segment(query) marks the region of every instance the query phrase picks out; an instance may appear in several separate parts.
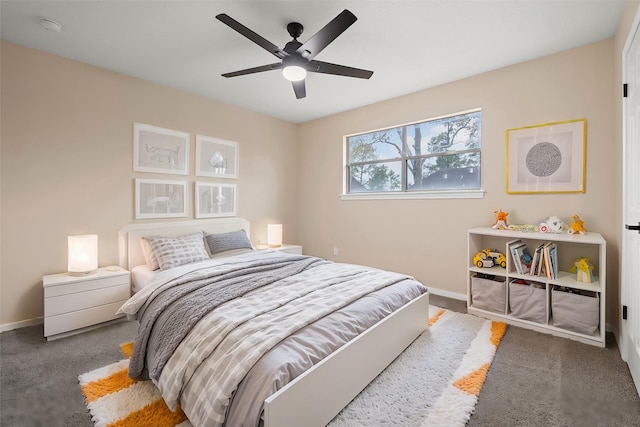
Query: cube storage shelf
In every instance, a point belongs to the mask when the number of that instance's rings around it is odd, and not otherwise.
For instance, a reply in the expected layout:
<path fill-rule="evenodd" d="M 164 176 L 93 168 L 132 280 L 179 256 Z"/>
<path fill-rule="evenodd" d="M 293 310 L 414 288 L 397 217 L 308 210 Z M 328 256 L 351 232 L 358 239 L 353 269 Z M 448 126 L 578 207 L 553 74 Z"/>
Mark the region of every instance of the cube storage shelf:
<path fill-rule="evenodd" d="M 606 242 L 600 234 L 589 232 L 584 235 L 563 233 L 562 234 L 497 230 L 487 226 L 467 230 L 468 261 L 467 308 L 469 313 L 493 320 L 502 321 L 518 326 L 575 340 L 600 347 L 605 347 L 606 265 Z M 518 274 L 508 249 L 508 243 L 517 239 L 523 240 L 532 254 L 537 246 L 546 242 L 555 242 L 558 248 L 558 276 L 554 279 L 526 274 Z M 507 259 L 506 269 L 499 266 L 479 267 L 473 264 L 474 255 L 486 248 L 495 249 L 504 253 Z M 588 257 L 595 267 L 596 276 L 592 283 L 578 282 L 575 274 L 568 271 L 573 265 L 573 261 L 581 256 Z M 579 290 L 582 294 L 563 292 L 563 289 Z M 524 286 L 520 283 L 524 280 L 536 286 Z"/>

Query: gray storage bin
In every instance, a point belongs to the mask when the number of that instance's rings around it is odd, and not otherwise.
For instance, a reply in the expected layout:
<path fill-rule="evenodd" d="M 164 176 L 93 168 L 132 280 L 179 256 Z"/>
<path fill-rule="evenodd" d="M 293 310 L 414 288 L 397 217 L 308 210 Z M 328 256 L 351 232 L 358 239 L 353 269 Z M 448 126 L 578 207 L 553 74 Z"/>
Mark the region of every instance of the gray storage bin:
<path fill-rule="evenodd" d="M 505 278 L 497 277 L 490 279 L 474 276 L 471 279 L 471 289 L 472 305 L 473 307 L 486 310 L 504 314 L 506 306 L 506 293 Z"/>
<path fill-rule="evenodd" d="M 540 288 L 527 284 L 522 284 L 522 279 L 512 280 L 509 284 L 509 299 L 510 315 L 524 320 L 528 320 L 543 324 L 547 324 L 546 297 L 546 290 L 544 287 Z"/>
<path fill-rule="evenodd" d="M 585 334 L 592 335 L 597 331 L 599 324 L 599 307 L 600 303 L 598 295 L 592 296 L 570 293 L 552 289 L 552 324 L 557 327 Z"/>

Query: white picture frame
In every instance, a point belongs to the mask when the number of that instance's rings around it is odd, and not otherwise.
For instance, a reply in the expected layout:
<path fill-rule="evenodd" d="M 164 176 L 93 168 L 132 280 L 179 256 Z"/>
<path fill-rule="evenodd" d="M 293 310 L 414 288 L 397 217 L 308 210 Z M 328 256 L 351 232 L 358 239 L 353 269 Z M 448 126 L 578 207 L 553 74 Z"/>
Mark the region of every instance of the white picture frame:
<path fill-rule="evenodd" d="M 585 193 L 586 145 L 586 119 L 578 119 L 510 129 L 506 130 L 507 147 L 506 172 L 506 194 L 575 193 Z"/>
<path fill-rule="evenodd" d="M 195 189 L 194 193 L 195 205 L 195 218 L 225 217 L 235 217 L 237 210 L 237 188 L 236 184 L 205 182 L 195 182 Z"/>
<path fill-rule="evenodd" d="M 133 166 L 133 171 L 185 175 L 189 175 L 189 161 L 190 133 L 159 127 L 141 123 L 134 123 Z"/>
<path fill-rule="evenodd" d="M 179 218 L 188 216 L 188 194 L 187 181 L 175 180 L 149 179 L 135 179 L 135 219 L 170 218 Z"/>
<path fill-rule="evenodd" d="M 196 176 L 201 176 L 231 179 L 238 179 L 238 174 L 239 159 L 238 152 L 238 144 L 237 142 L 196 134 Z"/>

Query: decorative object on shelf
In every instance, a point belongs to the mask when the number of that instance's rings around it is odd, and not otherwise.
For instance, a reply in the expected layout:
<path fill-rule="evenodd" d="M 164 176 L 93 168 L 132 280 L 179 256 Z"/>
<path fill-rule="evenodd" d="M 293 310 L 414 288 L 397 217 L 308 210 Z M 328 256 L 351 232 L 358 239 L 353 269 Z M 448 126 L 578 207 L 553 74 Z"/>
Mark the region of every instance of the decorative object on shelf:
<path fill-rule="evenodd" d="M 90 235 L 84 235 L 68 236 L 68 274 L 71 276 L 85 276 L 97 273 L 98 263 L 98 236 L 94 234 Z"/>
<path fill-rule="evenodd" d="M 543 233 L 562 233 L 565 227 L 563 221 L 559 217 L 555 216 L 551 216 L 545 220 L 541 221 L 539 227 L 539 231 Z"/>
<path fill-rule="evenodd" d="M 196 134 L 196 176 L 203 176 L 234 179 L 238 178 L 238 144 L 237 142 Z"/>
<path fill-rule="evenodd" d="M 282 244 L 283 224 L 267 224 L 267 242 L 268 246 L 273 247 L 280 247 Z"/>
<path fill-rule="evenodd" d="M 519 225 L 509 225 L 508 228 L 510 231 L 529 232 L 535 232 L 539 231 L 539 227 L 538 225 L 530 224 L 523 224 Z"/>
<path fill-rule="evenodd" d="M 497 264 L 503 268 L 506 268 L 506 256 L 495 249 L 486 248 L 476 254 L 473 259 L 473 264 L 479 268 L 488 267 L 492 267 Z"/>
<path fill-rule="evenodd" d="M 183 217 L 187 217 L 187 181 L 182 181 L 147 179 L 135 179 L 135 215 L 136 219 L 162 218 Z"/>
<path fill-rule="evenodd" d="M 508 229 L 507 220 L 507 218 L 509 214 L 505 212 L 501 209 L 498 211 L 494 211 L 496 218 L 493 228 L 503 230 Z"/>
<path fill-rule="evenodd" d="M 595 280 L 593 271 L 595 266 L 591 263 L 589 258 L 581 257 L 573 261 L 573 265 L 568 272 L 576 273 L 576 281 L 580 282 L 589 283 L 593 283 Z"/>
<path fill-rule="evenodd" d="M 171 174 L 188 175 L 189 171 L 189 155 L 190 137 L 189 133 L 138 123 L 134 123 L 134 135 L 133 170 L 142 172 L 163 173 Z"/>
<path fill-rule="evenodd" d="M 506 193 L 511 194 L 540 193 L 583 193 L 585 188 L 586 119 L 579 119 L 511 129 L 507 129 L 506 136 L 507 167 L 506 172 Z"/>
<path fill-rule="evenodd" d="M 195 218 L 225 217 L 231 217 L 236 216 L 237 187 L 236 184 L 228 184 L 204 182 L 195 182 Z"/>
<path fill-rule="evenodd" d="M 572 221 L 572 222 L 570 226 L 567 230 L 569 234 L 574 234 L 578 233 L 583 235 L 586 234 L 586 230 L 584 226 L 584 221 L 576 214 L 575 214 L 571 217 Z"/>

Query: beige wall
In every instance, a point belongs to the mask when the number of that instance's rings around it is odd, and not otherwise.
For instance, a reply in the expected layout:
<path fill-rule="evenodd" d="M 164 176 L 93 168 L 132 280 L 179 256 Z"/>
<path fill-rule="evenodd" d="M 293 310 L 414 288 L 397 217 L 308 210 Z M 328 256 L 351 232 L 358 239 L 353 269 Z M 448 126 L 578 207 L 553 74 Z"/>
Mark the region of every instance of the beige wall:
<path fill-rule="evenodd" d="M 549 215 L 556 215 L 567 220 L 575 213 L 580 214 L 589 230 L 600 232 L 608 242 L 608 322 L 617 323 L 618 256 L 620 217 L 619 175 L 620 155 L 614 136 L 614 66 L 614 40 L 605 41 L 516 65 L 300 125 L 299 181 L 301 190 L 298 207 L 300 219 L 300 237 L 307 252 L 339 261 L 366 264 L 411 274 L 428 286 L 453 293 L 466 294 L 466 268 L 467 264 L 466 229 L 494 223 L 494 210 L 501 209 L 509 212 L 510 223 L 518 224 L 534 222 Z M 435 117 L 477 107 L 482 108 L 482 186 L 486 193 L 483 199 L 434 200 L 341 201 L 343 148 L 343 135 Z M 556 195 L 506 195 L 505 190 L 505 129 L 579 118 L 587 118 L 587 143 L 586 192 L 582 194 Z M 339 256 L 333 256 L 333 249 L 338 246 Z"/>
<path fill-rule="evenodd" d="M 132 171 L 132 148 L 133 122 L 141 122 L 191 133 L 189 191 L 193 195 L 195 139 L 196 132 L 239 142 L 238 214 L 252 222 L 252 240 L 266 242 L 266 222 L 279 220 L 285 224 L 284 237 L 288 242 L 298 243 L 296 207 L 297 180 L 295 171 L 291 167 L 297 159 L 296 125 L 179 91 L 8 43 L 2 41 L 2 162 L 1 166 L 2 250 L 0 325 L 32 319 L 43 315 L 42 275 L 67 271 L 66 235 L 92 233 L 99 234 L 99 264 L 103 266 L 117 263 L 117 232 L 124 225 L 134 221 L 134 178 L 182 178 L 177 175 L 159 175 Z"/>
<path fill-rule="evenodd" d="M 617 324 L 618 310 L 620 223 L 620 149 L 619 54 L 638 2 L 631 1 L 615 38 L 300 125 L 296 125 L 94 67 L 2 42 L 1 218 L 0 325 L 42 316 L 41 275 L 66 270 L 66 235 L 81 233 L 100 234 L 100 265 L 114 264 L 117 260 L 116 233 L 121 226 L 133 221 L 133 178 L 160 176 L 132 172 L 132 123 L 136 121 L 240 142 L 239 215 L 251 220 L 253 241 L 264 240 L 267 221 L 282 221 L 285 225 L 285 241 L 303 244 L 306 252 L 338 261 L 360 263 L 410 273 L 430 287 L 456 294 L 466 293 L 466 228 L 492 224 L 494 210 L 500 208 L 510 212 L 510 223 L 532 222 L 552 214 L 566 218 L 579 212 L 589 229 L 600 232 L 608 240 L 608 323 Z M 446 200 L 342 201 L 342 135 L 419 120 L 477 107 L 483 110 L 482 186 L 486 192 L 484 199 Z M 505 129 L 576 118 L 587 118 L 587 193 L 567 195 L 505 195 Z M 195 181 L 192 159 L 189 182 Z M 341 254 L 333 257 L 333 248 L 338 247 Z"/>

